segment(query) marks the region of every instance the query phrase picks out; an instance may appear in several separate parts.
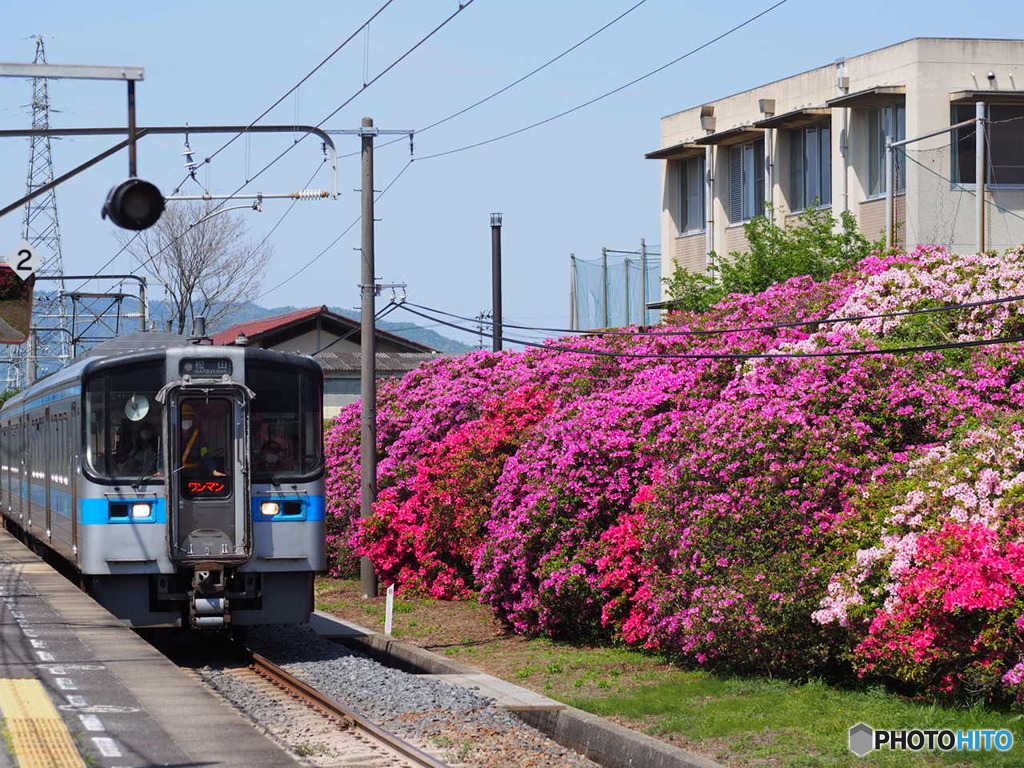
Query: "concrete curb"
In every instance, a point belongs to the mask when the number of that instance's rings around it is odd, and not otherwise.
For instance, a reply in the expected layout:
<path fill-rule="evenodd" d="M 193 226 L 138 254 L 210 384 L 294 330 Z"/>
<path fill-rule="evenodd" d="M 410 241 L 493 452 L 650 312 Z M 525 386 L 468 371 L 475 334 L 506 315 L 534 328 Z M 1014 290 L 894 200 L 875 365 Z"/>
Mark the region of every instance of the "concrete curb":
<path fill-rule="evenodd" d="M 552 701 L 553 707 L 540 709 L 508 708 L 518 717 L 562 746 L 571 749 L 608 768 L 725 768 L 720 764 L 704 757 L 679 749 L 657 739 L 618 725 L 586 712 Z M 464 675 L 476 678 L 487 677 L 474 668 L 343 620 L 317 612 L 310 625 L 319 633 L 343 643 L 389 665 L 414 674 L 449 675 Z M 518 688 L 509 683 L 492 678 L 495 687 Z"/>

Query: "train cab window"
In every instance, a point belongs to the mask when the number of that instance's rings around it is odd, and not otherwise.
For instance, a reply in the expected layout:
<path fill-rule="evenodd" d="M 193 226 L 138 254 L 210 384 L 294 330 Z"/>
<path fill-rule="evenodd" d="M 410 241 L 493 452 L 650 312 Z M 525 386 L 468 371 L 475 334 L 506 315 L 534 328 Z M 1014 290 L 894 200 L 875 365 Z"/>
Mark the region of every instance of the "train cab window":
<path fill-rule="evenodd" d="M 226 398 L 188 398 L 182 400 L 180 406 L 180 433 L 176 447 L 172 444 L 182 497 L 187 499 L 226 498 L 231 497 L 232 487 L 231 469 L 234 465 L 232 448 L 233 442 L 234 407 L 232 401 Z"/>
<path fill-rule="evenodd" d="M 251 406 L 252 421 L 251 432 L 253 478 L 258 482 L 276 481 L 282 478 L 296 478 L 309 477 L 322 470 L 322 409 L 319 377 L 312 371 L 281 367 L 263 363 L 248 363 L 247 368 L 247 383 L 255 393 Z"/>
<path fill-rule="evenodd" d="M 162 476 L 162 454 L 160 442 L 163 409 L 155 396 L 163 384 L 164 376 L 163 360 L 150 363 L 136 363 L 126 367 L 104 369 L 90 377 L 85 384 L 86 418 L 86 458 L 88 465 L 95 474 L 103 478 L 118 479 L 146 477 L 154 478 Z"/>

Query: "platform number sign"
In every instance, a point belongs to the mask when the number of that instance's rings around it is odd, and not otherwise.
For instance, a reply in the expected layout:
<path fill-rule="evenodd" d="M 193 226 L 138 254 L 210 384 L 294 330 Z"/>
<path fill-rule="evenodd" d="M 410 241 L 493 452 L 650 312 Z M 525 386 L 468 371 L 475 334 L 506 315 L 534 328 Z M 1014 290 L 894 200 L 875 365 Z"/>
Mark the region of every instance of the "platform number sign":
<path fill-rule="evenodd" d="M 35 273 L 39 266 L 39 254 L 31 245 L 28 241 L 23 240 L 14 250 L 7 255 L 5 259 L 16 275 L 23 280 L 27 280 Z"/>

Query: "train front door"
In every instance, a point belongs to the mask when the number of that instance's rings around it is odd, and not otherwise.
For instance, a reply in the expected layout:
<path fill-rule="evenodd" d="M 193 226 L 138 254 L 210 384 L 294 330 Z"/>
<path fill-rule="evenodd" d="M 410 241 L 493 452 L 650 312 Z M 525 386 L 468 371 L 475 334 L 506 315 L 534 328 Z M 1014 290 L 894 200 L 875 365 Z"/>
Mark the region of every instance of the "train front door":
<path fill-rule="evenodd" d="M 247 403 L 245 394 L 237 390 L 206 390 L 199 396 L 180 389 L 170 408 L 168 428 L 170 545 L 172 558 L 180 561 L 222 563 L 245 560 L 251 555 L 251 527 L 248 512 L 249 500 L 246 465 L 248 460 Z"/>

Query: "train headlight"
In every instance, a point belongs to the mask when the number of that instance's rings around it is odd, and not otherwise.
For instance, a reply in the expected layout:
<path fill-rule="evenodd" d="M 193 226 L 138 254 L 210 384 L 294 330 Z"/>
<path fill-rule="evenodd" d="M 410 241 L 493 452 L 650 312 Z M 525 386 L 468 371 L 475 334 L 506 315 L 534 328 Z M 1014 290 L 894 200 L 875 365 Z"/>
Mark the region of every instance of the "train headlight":
<path fill-rule="evenodd" d="M 131 508 L 131 514 L 133 518 L 147 518 L 151 516 L 152 512 L 151 504 L 147 503 L 134 503 Z"/>
<path fill-rule="evenodd" d="M 265 516 L 274 516 L 280 514 L 280 506 L 279 502 L 267 501 L 261 504 L 261 514 Z"/>

